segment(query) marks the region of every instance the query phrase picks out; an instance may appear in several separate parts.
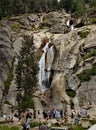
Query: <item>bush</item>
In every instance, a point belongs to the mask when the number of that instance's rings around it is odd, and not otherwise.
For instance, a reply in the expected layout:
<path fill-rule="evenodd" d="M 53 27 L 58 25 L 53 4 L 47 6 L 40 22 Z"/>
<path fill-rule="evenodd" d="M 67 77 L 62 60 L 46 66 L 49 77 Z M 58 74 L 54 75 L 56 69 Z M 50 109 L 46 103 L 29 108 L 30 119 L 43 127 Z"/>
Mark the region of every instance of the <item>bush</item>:
<path fill-rule="evenodd" d="M 77 77 L 81 80 L 81 82 L 85 81 L 89 81 L 91 79 L 90 76 L 89 71 L 85 70 L 84 71 L 78 74 L 77 73 Z"/>
<path fill-rule="evenodd" d="M 71 89 L 67 89 L 66 91 L 67 95 L 71 97 L 72 98 L 76 96 L 76 92 L 75 91 Z"/>
<path fill-rule="evenodd" d="M 30 128 L 33 128 L 37 126 L 39 127 L 43 124 L 40 122 L 32 122 L 30 126 L 32 127 Z"/>
<path fill-rule="evenodd" d="M 4 92 L 7 93 L 8 93 L 9 88 L 12 80 L 13 80 L 13 70 L 11 68 L 10 71 L 6 81 L 4 83 Z"/>
<path fill-rule="evenodd" d="M 13 23 L 15 24 L 11 25 L 11 29 L 16 32 L 19 32 L 20 30 L 20 24 L 18 23 Z"/>
<path fill-rule="evenodd" d="M 96 18 L 94 18 L 90 20 L 89 24 L 96 24 Z"/>
<path fill-rule="evenodd" d="M 16 126 L 8 127 L 10 126 L 5 125 L 1 125 L 0 128 L 0 130 L 18 130 L 20 129 Z"/>
<path fill-rule="evenodd" d="M 94 51 L 87 52 L 83 57 L 83 60 L 85 60 L 93 56 L 96 56 L 96 50 L 92 50 Z"/>
<path fill-rule="evenodd" d="M 81 81 L 81 82 L 85 81 L 89 81 L 90 80 L 92 75 L 96 75 L 96 65 L 92 65 L 94 66 L 90 69 L 83 70 L 81 73 L 77 74 L 77 76 Z"/>
<path fill-rule="evenodd" d="M 82 126 L 78 125 L 76 126 L 72 126 L 72 130 L 87 130 L 87 128 L 83 128 Z"/>
<path fill-rule="evenodd" d="M 78 35 L 82 38 L 86 38 L 88 36 L 89 32 L 89 30 L 84 30 L 86 31 L 78 31 Z"/>

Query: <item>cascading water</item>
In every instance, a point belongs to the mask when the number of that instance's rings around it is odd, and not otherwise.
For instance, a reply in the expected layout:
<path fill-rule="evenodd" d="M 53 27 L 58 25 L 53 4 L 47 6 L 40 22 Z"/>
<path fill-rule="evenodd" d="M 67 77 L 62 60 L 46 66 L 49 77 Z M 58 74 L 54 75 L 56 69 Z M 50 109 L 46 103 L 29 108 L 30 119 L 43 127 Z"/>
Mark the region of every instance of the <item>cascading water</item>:
<path fill-rule="evenodd" d="M 43 53 L 41 58 L 39 62 L 39 79 L 40 89 L 43 93 L 46 89 L 45 84 L 46 78 L 45 65 L 45 59 L 46 61 L 45 57 L 46 59 L 46 54 L 48 50 L 48 42 L 43 49 L 44 52 Z"/>
<path fill-rule="evenodd" d="M 39 62 L 39 80 L 40 90 L 44 93 L 50 86 L 50 79 L 51 69 L 54 58 L 55 53 L 53 44 L 50 48 L 49 45 L 51 43 L 47 43 L 43 49 L 43 53 L 41 58 Z"/>

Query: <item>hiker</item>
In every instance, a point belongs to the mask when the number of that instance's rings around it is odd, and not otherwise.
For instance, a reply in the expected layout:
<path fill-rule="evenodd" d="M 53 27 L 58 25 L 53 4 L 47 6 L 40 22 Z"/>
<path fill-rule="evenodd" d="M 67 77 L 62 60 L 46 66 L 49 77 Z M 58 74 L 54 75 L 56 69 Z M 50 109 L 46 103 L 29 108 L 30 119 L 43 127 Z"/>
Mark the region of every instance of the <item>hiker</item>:
<path fill-rule="evenodd" d="M 48 129 L 45 122 L 41 125 L 40 130 L 48 130 Z"/>
<path fill-rule="evenodd" d="M 38 119 L 41 119 L 41 114 L 40 110 L 37 111 L 38 117 Z"/>
<path fill-rule="evenodd" d="M 75 110 L 73 108 L 71 111 L 71 118 L 72 120 L 75 116 Z"/>
<path fill-rule="evenodd" d="M 5 112 L 3 115 L 3 119 L 6 123 L 7 121 L 7 116 Z"/>
<path fill-rule="evenodd" d="M 82 111 L 82 117 L 85 118 L 87 117 L 87 109 L 83 108 Z"/>
<path fill-rule="evenodd" d="M 72 31 L 74 28 L 73 23 L 73 19 L 71 19 L 67 21 L 67 25 L 68 31 Z"/>
<path fill-rule="evenodd" d="M 73 23 L 73 19 L 72 18 L 69 22 L 70 30 L 71 32 L 74 28 Z"/>
<path fill-rule="evenodd" d="M 34 110 L 33 113 L 33 118 L 36 119 L 36 110 Z"/>
<path fill-rule="evenodd" d="M 30 130 L 30 125 L 32 114 L 30 113 L 29 112 L 26 116 L 26 130 Z"/>

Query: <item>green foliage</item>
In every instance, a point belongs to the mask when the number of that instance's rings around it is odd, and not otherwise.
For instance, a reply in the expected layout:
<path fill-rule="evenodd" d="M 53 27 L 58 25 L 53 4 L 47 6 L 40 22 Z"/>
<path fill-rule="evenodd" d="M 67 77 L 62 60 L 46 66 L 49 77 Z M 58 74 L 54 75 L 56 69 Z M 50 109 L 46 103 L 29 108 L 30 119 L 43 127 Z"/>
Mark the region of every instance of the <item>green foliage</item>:
<path fill-rule="evenodd" d="M 84 71 L 78 74 L 77 73 L 77 77 L 81 80 L 81 82 L 85 81 L 89 81 L 91 79 L 90 75 L 89 70 L 84 70 Z"/>
<path fill-rule="evenodd" d="M 89 24 L 96 24 L 96 18 L 92 18 L 89 22 Z"/>
<path fill-rule="evenodd" d="M 20 110 L 21 111 L 27 109 L 25 108 L 30 108 L 35 109 L 34 102 L 32 98 L 32 96 L 28 95 L 29 96 L 24 97 L 26 96 L 22 97 L 20 97 L 22 98 L 18 100 L 22 100 L 22 105 L 20 102 L 18 105 L 18 110 Z"/>
<path fill-rule="evenodd" d="M 78 125 L 74 126 L 76 125 L 72 126 L 72 128 L 70 129 L 75 130 L 87 130 L 87 128 L 83 128 L 82 126 Z"/>
<path fill-rule="evenodd" d="M 0 7 L 0 21 L 2 18 L 2 9 Z"/>
<path fill-rule="evenodd" d="M 94 66 L 90 69 L 82 70 L 84 71 L 78 74 L 77 73 L 77 77 L 81 80 L 81 82 L 85 81 L 89 81 L 90 80 L 92 75 L 96 75 L 96 65 L 92 65 Z"/>
<path fill-rule="evenodd" d="M 75 15 L 78 17 L 84 15 L 84 13 L 86 12 L 85 8 L 86 10 L 85 5 L 85 1 L 83 0 L 77 1 L 79 0 L 72 0 L 71 9 L 72 12 L 75 12 Z"/>
<path fill-rule="evenodd" d="M 59 4 L 59 7 L 63 8 L 67 11 L 71 10 L 71 8 L 72 0 L 61 0 Z"/>
<path fill-rule="evenodd" d="M 78 31 L 78 35 L 82 38 L 86 38 L 88 35 L 90 31 L 89 30 L 86 30 L 82 31 Z"/>
<path fill-rule="evenodd" d="M 13 81 L 13 70 L 11 68 L 10 71 L 8 75 L 7 79 L 4 83 L 4 93 L 6 93 L 7 95 L 12 79 Z"/>
<path fill-rule="evenodd" d="M 71 12 L 75 14 L 75 16 L 79 17 L 80 16 L 84 15 L 86 11 L 90 9 L 91 8 L 96 8 L 96 0 L 78 0 L 80 1 L 76 0 L 60 0 L 60 2 L 57 1 L 59 0 L 0 0 L 0 19 L 3 19 L 1 18 L 15 15 L 18 15 L 26 13 L 32 13 L 43 12 L 47 12 L 59 9 L 63 9 L 62 8 L 66 10 L 67 12 Z"/>
<path fill-rule="evenodd" d="M 11 25 L 11 29 L 16 32 L 19 32 L 20 30 L 20 24 L 18 23 L 13 23 L 15 24 Z"/>
<path fill-rule="evenodd" d="M 0 130 L 18 130 L 20 129 L 16 126 L 8 127 L 10 126 L 5 125 L 1 125 L 0 128 Z"/>
<path fill-rule="evenodd" d="M 23 44 L 21 51 L 20 50 L 20 55 L 18 57 L 18 65 L 17 65 L 15 73 L 16 73 L 16 79 L 17 87 L 18 95 L 17 93 L 18 109 L 20 110 L 24 110 L 28 108 L 29 106 L 29 108 L 33 108 L 34 110 L 34 103 L 32 99 L 35 88 L 37 85 L 37 79 L 38 67 L 37 60 L 35 52 L 35 48 L 33 42 L 33 37 L 25 36 L 24 37 L 24 41 L 23 39 L 22 46 Z"/>
<path fill-rule="evenodd" d="M 96 7 L 96 0 L 89 0 L 89 5 L 92 7 Z"/>
<path fill-rule="evenodd" d="M 84 43 L 79 46 L 79 50 L 82 51 L 82 47 L 83 48 L 85 44 Z"/>
<path fill-rule="evenodd" d="M 22 13 L 24 8 L 23 5 L 24 7 L 22 0 L 11 0 L 10 3 L 10 9 L 12 13 L 16 15 L 21 14 L 21 11 Z"/>
<path fill-rule="evenodd" d="M 16 126 L 12 126 L 9 130 L 18 130 L 20 129 Z"/>
<path fill-rule="evenodd" d="M 33 128 L 37 126 L 39 127 L 43 124 L 40 122 L 32 122 L 30 125 L 31 128 Z"/>
<path fill-rule="evenodd" d="M 85 52 L 87 53 L 83 56 L 83 60 L 87 59 L 93 56 L 96 56 L 96 50 L 92 50 L 94 51 Z"/>
<path fill-rule="evenodd" d="M 71 97 L 72 98 L 76 96 L 76 92 L 75 91 L 71 89 L 67 89 L 66 91 L 67 95 Z"/>

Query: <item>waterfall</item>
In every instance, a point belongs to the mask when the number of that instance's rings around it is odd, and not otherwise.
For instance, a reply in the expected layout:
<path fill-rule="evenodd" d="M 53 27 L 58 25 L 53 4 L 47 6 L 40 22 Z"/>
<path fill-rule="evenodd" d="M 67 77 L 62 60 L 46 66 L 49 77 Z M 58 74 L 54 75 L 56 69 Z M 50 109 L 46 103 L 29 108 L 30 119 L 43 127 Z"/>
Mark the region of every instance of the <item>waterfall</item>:
<path fill-rule="evenodd" d="M 48 80 L 50 78 L 50 74 L 52 66 L 52 65 L 54 58 L 54 54 L 55 56 L 54 51 L 54 46 L 51 46 L 48 51 L 47 56 L 48 54 L 47 59 L 47 65 L 46 66 L 48 73 L 49 71 L 48 76 Z"/>
<path fill-rule="evenodd" d="M 46 78 L 46 75 L 45 68 L 46 70 L 45 66 L 46 60 L 46 54 L 48 50 L 48 44 L 50 43 L 47 43 L 43 49 L 44 52 L 43 53 L 41 58 L 39 62 L 39 81 L 40 89 L 43 93 L 46 89 L 45 84 L 47 76 Z"/>
<path fill-rule="evenodd" d="M 40 90 L 44 93 L 50 86 L 50 81 L 51 69 L 54 58 L 54 53 L 55 55 L 54 50 L 54 46 L 49 47 L 49 43 L 47 43 L 43 49 L 43 53 L 41 58 L 39 62 L 39 80 Z"/>

